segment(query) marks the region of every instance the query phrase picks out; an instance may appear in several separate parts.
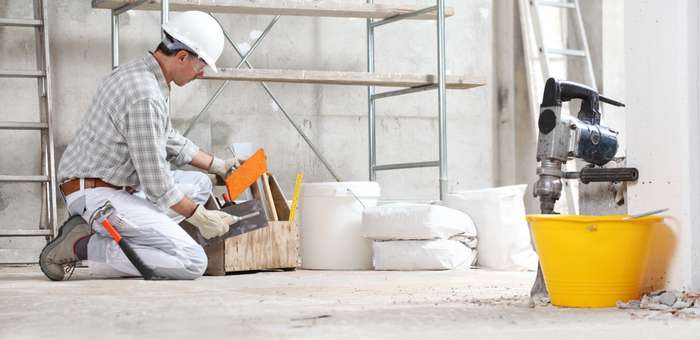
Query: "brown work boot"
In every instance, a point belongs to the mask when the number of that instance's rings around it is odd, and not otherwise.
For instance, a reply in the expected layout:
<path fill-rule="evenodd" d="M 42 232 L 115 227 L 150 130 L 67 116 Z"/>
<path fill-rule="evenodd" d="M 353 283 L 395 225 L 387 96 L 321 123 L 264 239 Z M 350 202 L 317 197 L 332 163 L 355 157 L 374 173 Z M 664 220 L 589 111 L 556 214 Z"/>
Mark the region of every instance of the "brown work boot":
<path fill-rule="evenodd" d="M 56 281 L 64 280 L 65 274 L 74 270 L 76 263 L 81 261 L 75 253 L 74 246 L 77 241 L 83 238 L 91 235 L 92 231 L 90 227 L 82 217 L 76 215 L 71 217 L 59 228 L 57 236 L 43 248 L 40 257 L 39 262 L 42 272 L 50 279 Z"/>

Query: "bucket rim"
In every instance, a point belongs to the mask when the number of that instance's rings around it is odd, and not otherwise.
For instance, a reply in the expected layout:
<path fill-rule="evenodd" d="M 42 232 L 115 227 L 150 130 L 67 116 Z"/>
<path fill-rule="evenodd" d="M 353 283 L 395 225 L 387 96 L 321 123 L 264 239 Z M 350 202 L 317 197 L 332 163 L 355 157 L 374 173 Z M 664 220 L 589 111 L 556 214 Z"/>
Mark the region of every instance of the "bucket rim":
<path fill-rule="evenodd" d="M 529 214 L 525 216 L 529 222 L 535 222 L 539 220 L 555 220 L 564 222 L 585 223 L 615 222 L 617 223 L 624 222 L 622 223 L 649 222 L 660 222 L 665 218 L 664 216 L 656 215 L 641 217 L 629 220 L 623 220 L 626 218 L 631 216 L 629 215 L 614 215 L 598 216 L 576 215 L 567 215 L 545 214 Z"/>
<path fill-rule="evenodd" d="M 352 197 L 353 194 L 359 198 L 374 199 L 381 197 L 381 189 L 379 183 L 375 181 L 349 181 L 345 182 L 318 182 L 302 183 L 300 196 L 305 198 L 310 197 Z M 351 195 L 348 190 L 353 190 Z"/>

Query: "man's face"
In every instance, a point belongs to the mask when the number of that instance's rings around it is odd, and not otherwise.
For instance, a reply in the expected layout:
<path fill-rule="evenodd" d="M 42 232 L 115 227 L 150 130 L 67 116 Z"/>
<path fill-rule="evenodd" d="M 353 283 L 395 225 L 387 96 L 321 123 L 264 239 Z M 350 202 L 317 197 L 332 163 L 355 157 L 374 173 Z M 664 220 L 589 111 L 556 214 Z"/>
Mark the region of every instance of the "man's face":
<path fill-rule="evenodd" d="M 207 66 L 204 60 L 186 51 L 179 51 L 176 55 L 176 61 L 178 66 L 173 76 L 173 81 L 179 86 L 183 86 L 198 77 L 201 77 L 204 73 L 204 68 Z"/>

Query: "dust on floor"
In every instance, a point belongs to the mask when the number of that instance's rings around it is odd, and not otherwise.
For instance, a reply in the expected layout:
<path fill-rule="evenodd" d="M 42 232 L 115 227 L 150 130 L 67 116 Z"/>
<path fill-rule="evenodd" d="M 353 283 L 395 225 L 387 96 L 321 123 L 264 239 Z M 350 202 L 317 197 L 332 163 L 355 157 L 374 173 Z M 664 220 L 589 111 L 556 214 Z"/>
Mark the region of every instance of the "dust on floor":
<path fill-rule="evenodd" d="M 700 320 L 679 318 L 664 314 L 640 315 L 640 311 L 609 309 L 575 309 L 552 307 L 528 308 L 527 294 L 535 274 L 530 272 L 500 272 L 481 270 L 405 272 L 355 271 L 319 271 L 269 272 L 219 277 L 206 277 L 193 281 L 144 281 L 139 279 L 95 280 L 80 268 L 70 282 L 48 282 L 37 267 L 0 267 L 0 339 L 134 339 L 210 339 L 214 338 L 241 339 L 297 338 L 304 339 L 364 339 L 368 338 L 395 339 L 457 338 L 464 339 L 625 339 L 696 339 L 700 331 Z"/>

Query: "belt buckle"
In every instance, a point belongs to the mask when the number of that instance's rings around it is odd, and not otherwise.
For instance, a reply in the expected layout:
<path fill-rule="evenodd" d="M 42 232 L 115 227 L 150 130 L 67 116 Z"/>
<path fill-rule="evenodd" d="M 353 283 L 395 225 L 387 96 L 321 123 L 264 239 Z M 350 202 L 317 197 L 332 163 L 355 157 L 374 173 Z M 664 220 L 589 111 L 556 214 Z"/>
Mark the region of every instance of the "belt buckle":
<path fill-rule="evenodd" d="M 68 179 L 70 180 L 63 181 L 63 182 L 59 184 L 59 191 L 65 196 L 63 197 L 67 196 L 64 190 L 64 185 L 72 181 L 77 180 L 75 179 Z"/>
<path fill-rule="evenodd" d="M 63 184 L 65 183 L 59 183 L 58 188 L 59 188 L 59 192 L 60 192 L 64 199 L 64 201 L 66 196 L 64 191 L 63 188 Z"/>
<path fill-rule="evenodd" d="M 72 192 L 68 194 L 67 195 L 64 189 L 64 185 L 74 181 L 79 181 L 80 179 L 73 178 L 65 181 L 64 181 L 58 185 L 59 189 L 59 191 L 62 195 L 64 198 L 71 194 L 75 192 L 75 191 Z M 76 191 L 80 190 L 79 187 Z"/>

